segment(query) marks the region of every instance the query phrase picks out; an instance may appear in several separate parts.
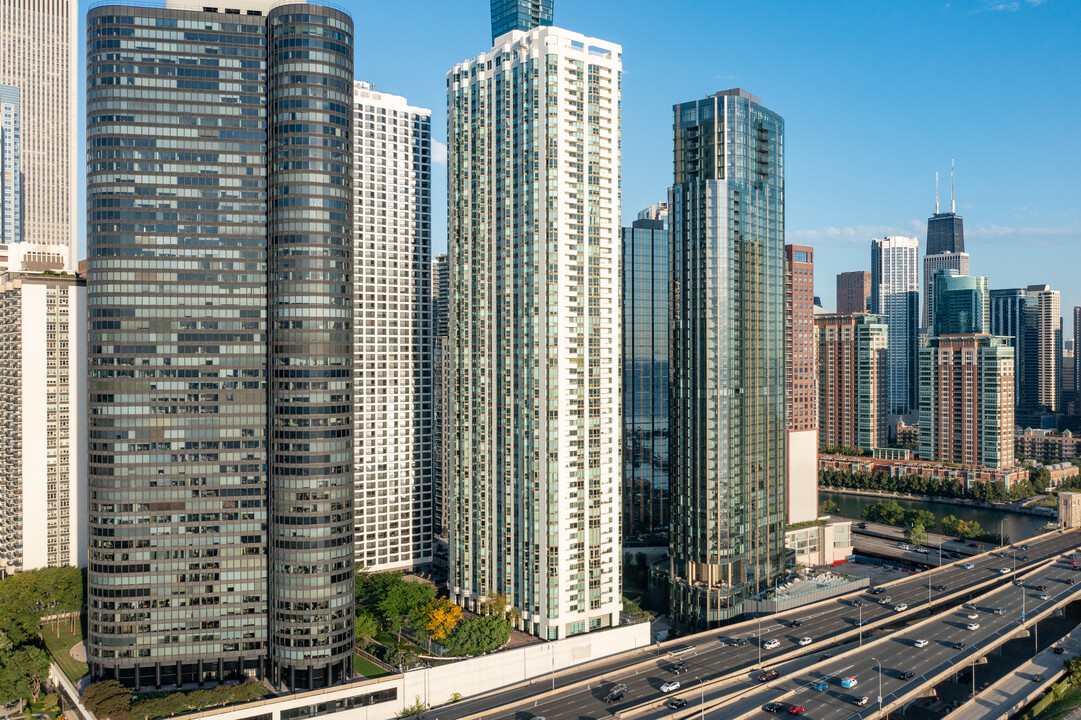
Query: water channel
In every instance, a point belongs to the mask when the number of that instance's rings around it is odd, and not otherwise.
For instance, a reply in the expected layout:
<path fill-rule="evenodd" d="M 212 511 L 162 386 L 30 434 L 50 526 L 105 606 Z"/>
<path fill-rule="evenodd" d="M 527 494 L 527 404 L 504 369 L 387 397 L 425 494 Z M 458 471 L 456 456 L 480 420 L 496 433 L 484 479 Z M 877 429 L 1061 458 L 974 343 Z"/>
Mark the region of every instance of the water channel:
<path fill-rule="evenodd" d="M 916 500 L 885 498 L 820 491 L 819 496 L 819 503 L 828 499 L 838 504 L 840 516 L 860 519 L 863 507 L 874 503 L 892 500 L 906 509 L 920 509 L 929 511 L 940 519 L 950 514 L 967 521 L 977 521 L 986 532 L 998 532 L 1000 520 L 1003 530 L 1013 542 L 1026 539 L 1044 532 L 1044 527 L 1051 518 L 1032 516 L 979 507 L 973 507 L 929 501 L 925 502 Z"/>

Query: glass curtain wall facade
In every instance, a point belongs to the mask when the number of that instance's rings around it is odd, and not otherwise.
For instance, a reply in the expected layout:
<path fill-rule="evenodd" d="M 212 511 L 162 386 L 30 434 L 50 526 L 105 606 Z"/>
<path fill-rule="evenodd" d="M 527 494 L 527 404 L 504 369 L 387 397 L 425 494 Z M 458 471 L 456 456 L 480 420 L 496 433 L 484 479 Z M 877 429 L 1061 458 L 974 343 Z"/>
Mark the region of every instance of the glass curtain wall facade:
<path fill-rule="evenodd" d="M 675 147 L 674 185 L 669 194 L 669 224 L 672 243 L 671 408 L 670 480 L 671 484 L 670 606 L 674 619 L 684 627 L 707 627 L 740 617 L 746 597 L 772 584 L 783 568 L 786 452 L 785 379 L 784 120 L 742 89 L 733 89 L 674 107 Z"/>
<path fill-rule="evenodd" d="M 933 255 L 925 255 L 923 262 L 923 304 L 922 327 L 931 330 L 934 325 L 934 278 L 937 271 L 944 269 L 956 270 L 958 275 L 967 277 L 970 273 L 970 259 L 968 253 L 955 253 L 947 252 Z"/>
<path fill-rule="evenodd" d="M 885 318 L 889 331 L 889 363 L 887 376 L 887 412 L 894 415 L 911 416 L 916 412 L 918 363 L 917 348 L 919 309 L 918 260 L 918 238 L 891 236 L 884 239 L 873 239 L 871 256 L 872 294 L 872 312 Z"/>
<path fill-rule="evenodd" d="M 668 445 L 669 441 L 669 339 L 668 334 L 670 253 L 666 221 L 661 219 L 639 219 L 623 230 L 623 416 L 624 420 L 623 529 L 624 538 L 667 532 L 669 521 Z"/>
<path fill-rule="evenodd" d="M 1015 398 L 1018 423 L 1040 426 L 1042 414 L 1061 410 L 1061 374 L 1062 326 L 1060 293 L 1045 285 L 1033 285 L 1026 288 L 990 290 L 991 330 L 992 335 L 1009 337 L 1015 352 Z"/>
<path fill-rule="evenodd" d="M 953 212 L 945 213 L 936 212 L 928 219 L 926 239 L 926 255 L 929 256 L 944 253 L 964 253 L 965 249 L 962 217 Z"/>
<path fill-rule="evenodd" d="M 432 308 L 431 313 L 432 337 L 432 374 L 433 380 L 432 403 L 432 466 L 433 536 L 445 543 L 448 523 L 448 507 L 449 495 L 446 483 L 445 461 L 446 413 L 449 398 L 445 397 L 446 375 L 444 368 L 448 332 L 449 284 L 449 273 L 448 256 L 444 253 L 434 256 L 431 265 Z M 439 559 L 445 563 L 445 548 L 437 544 L 434 550 Z"/>
<path fill-rule="evenodd" d="M 16 86 L 0 85 L 0 243 L 7 244 L 21 242 L 22 236 L 21 228 L 22 214 L 21 132 L 19 90 Z"/>
<path fill-rule="evenodd" d="M 940 269 L 934 274 L 932 282 L 934 289 L 934 310 L 929 334 L 935 336 L 955 334 L 989 334 L 991 326 L 990 317 L 990 301 L 989 282 L 987 276 L 960 276 L 956 270 L 948 269 Z"/>
<path fill-rule="evenodd" d="M 500 46 L 452 68 L 447 76 L 450 297 L 448 419 L 453 429 L 446 468 L 453 501 L 448 540 L 450 596 L 472 610 L 496 596 L 521 611 L 520 628 L 546 639 L 561 638 L 618 623 L 620 608 L 620 490 L 622 473 L 620 227 L 621 47 L 552 26 L 504 35 Z"/>
<path fill-rule="evenodd" d="M 493 43 L 500 36 L 512 30 L 528 31 L 538 26 L 552 26 L 553 20 L 554 0 L 490 0 L 492 39 Z"/>
<path fill-rule="evenodd" d="M 88 658 L 94 680 L 116 678 L 135 688 L 264 676 L 299 690 L 330 685 L 350 675 L 353 638 L 351 166 L 352 22 L 344 13 L 315 5 L 282 5 L 265 15 L 118 6 L 95 7 L 87 16 L 89 488 Z"/>

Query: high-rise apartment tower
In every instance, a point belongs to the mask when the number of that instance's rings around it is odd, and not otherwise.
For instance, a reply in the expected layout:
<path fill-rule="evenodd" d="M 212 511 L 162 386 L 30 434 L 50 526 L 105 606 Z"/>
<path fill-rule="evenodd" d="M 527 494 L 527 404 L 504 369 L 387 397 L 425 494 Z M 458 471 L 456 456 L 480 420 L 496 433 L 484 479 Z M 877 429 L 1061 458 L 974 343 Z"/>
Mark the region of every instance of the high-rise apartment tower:
<path fill-rule="evenodd" d="M 872 286 L 870 273 L 866 271 L 841 272 L 836 277 L 837 313 L 864 313 L 869 311 Z"/>
<path fill-rule="evenodd" d="M 452 68 L 448 74 L 448 251 L 450 270 L 449 376 L 454 444 L 446 467 L 454 505 L 448 535 L 450 596 L 471 609 L 497 594 L 521 612 L 521 628 L 545 639 L 555 639 L 618 623 L 620 608 L 620 487 L 622 474 L 620 228 L 621 47 L 552 26 L 504 34 L 492 50 Z"/>
<path fill-rule="evenodd" d="M 868 454 L 875 448 L 885 447 L 887 442 L 886 407 L 886 380 L 888 361 L 888 329 L 878 316 L 866 314 L 817 315 L 815 322 L 818 338 L 818 364 L 820 412 L 819 429 L 820 446 L 823 450 L 834 446 L 863 449 Z"/>
<path fill-rule="evenodd" d="M 919 296 L 918 273 L 918 238 L 890 236 L 883 239 L 872 239 L 871 263 L 872 267 L 872 312 L 883 317 L 889 329 L 889 364 L 887 374 L 887 412 L 894 415 L 909 416 L 915 413 L 917 405 L 917 371 L 918 367 L 917 348 Z"/>
<path fill-rule="evenodd" d="M 785 374 L 784 123 L 782 117 L 764 107 L 758 98 L 738 88 L 674 106 L 674 183 L 669 195 L 669 221 L 673 254 L 671 462 L 672 519 L 670 540 L 671 612 L 682 626 L 705 627 L 740 617 L 746 597 L 771 585 L 782 570 L 784 549 L 786 457 Z"/>
<path fill-rule="evenodd" d="M 135 688 L 260 676 L 295 689 L 324 688 L 351 676 L 354 638 L 353 307 L 353 22 L 342 11 L 311 4 L 281 4 L 266 12 L 250 4 L 213 11 L 110 5 L 90 9 L 87 19 L 87 176 L 90 437 L 89 490 L 88 658 L 94 680 L 116 678 Z"/>
<path fill-rule="evenodd" d="M 944 252 L 932 255 L 925 255 L 923 261 L 923 310 L 921 327 L 931 330 L 933 326 L 934 308 L 934 291 L 933 282 L 935 274 L 938 270 L 949 269 L 954 270 L 959 276 L 968 276 L 970 272 L 970 259 L 967 253 Z"/>
<path fill-rule="evenodd" d="M 431 297 L 431 110 L 410 106 L 403 97 L 376 91 L 369 83 L 357 81 L 353 91 L 353 199 L 354 452 L 356 485 L 355 520 L 356 562 L 371 570 L 409 569 L 432 562 L 432 534 L 433 500 Z"/>
<path fill-rule="evenodd" d="M 8 245 L 21 242 L 22 238 L 21 225 L 23 215 L 21 157 L 22 133 L 20 118 L 19 88 L 7 85 L 0 85 L 0 244 Z"/>
<path fill-rule="evenodd" d="M 492 41 L 513 30 L 528 31 L 536 27 L 552 25 L 554 0 L 490 0 L 491 14 Z"/>
<path fill-rule="evenodd" d="M 814 250 L 811 246 L 785 245 L 786 272 L 785 384 L 787 436 L 786 473 L 787 523 L 793 524 L 816 519 L 818 514 L 818 410 L 815 333 L 814 327 Z"/>
<path fill-rule="evenodd" d="M 989 282 L 986 276 L 962 276 L 954 269 L 941 269 L 936 271 L 932 279 L 933 295 L 932 311 L 928 328 L 928 334 L 934 336 L 956 334 L 989 334 L 991 326 Z"/>

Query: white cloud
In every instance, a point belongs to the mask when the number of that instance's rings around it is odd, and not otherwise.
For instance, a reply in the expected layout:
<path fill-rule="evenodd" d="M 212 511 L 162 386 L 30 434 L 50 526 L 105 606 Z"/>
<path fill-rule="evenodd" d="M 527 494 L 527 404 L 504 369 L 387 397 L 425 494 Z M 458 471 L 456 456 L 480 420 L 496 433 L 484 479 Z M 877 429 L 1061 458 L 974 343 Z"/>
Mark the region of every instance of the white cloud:
<path fill-rule="evenodd" d="M 432 163 L 439 165 L 446 165 L 447 159 L 447 145 L 437 140 L 431 140 L 432 148 Z"/>
<path fill-rule="evenodd" d="M 1081 241 L 1081 226 L 1065 227 L 1019 227 L 993 225 L 986 225 L 965 227 L 966 249 L 974 241 L 979 244 L 1000 245 L 1021 248 L 1027 245 L 1050 246 L 1061 246 L 1064 240 L 1073 240 L 1069 245 L 1074 246 L 1077 241 Z"/>
<path fill-rule="evenodd" d="M 904 235 L 911 236 L 914 231 L 914 227 L 892 226 L 879 225 L 877 226 L 849 226 L 841 227 L 829 226 L 824 228 L 789 231 L 786 232 L 786 242 L 799 244 L 820 245 L 837 245 L 866 244 L 868 248 L 872 238 L 879 238 L 889 235 Z M 911 221 L 910 226 L 914 223 L 918 225 L 918 221 Z"/>

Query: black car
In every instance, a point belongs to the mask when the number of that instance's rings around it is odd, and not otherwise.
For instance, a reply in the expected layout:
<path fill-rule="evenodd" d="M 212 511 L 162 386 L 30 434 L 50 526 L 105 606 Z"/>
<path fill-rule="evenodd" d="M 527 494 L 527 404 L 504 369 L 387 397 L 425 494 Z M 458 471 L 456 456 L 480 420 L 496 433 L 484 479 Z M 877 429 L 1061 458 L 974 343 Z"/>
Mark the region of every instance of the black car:
<path fill-rule="evenodd" d="M 851 606 L 856 608 L 861 607 L 863 606 L 863 602 L 859 599 L 855 599 L 851 601 Z"/>
<path fill-rule="evenodd" d="M 689 667 L 687 662 L 681 662 L 674 665 L 670 668 L 673 674 L 680 674 L 687 671 Z"/>
<path fill-rule="evenodd" d="M 747 638 L 735 638 L 731 640 L 730 645 L 734 647 L 738 647 L 743 645 L 747 643 Z"/>
<path fill-rule="evenodd" d="M 960 641 L 953 644 L 953 649 L 958 650 L 962 650 L 966 648 L 966 644 Z"/>
<path fill-rule="evenodd" d="M 796 619 L 787 623 L 788 628 L 789 627 L 798 627 L 802 626 L 802 621 L 798 619 Z"/>
<path fill-rule="evenodd" d="M 875 594 L 876 595 L 885 592 L 885 589 L 880 587 L 876 587 L 870 591 L 871 594 Z"/>
<path fill-rule="evenodd" d="M 1036 587 L 1036 591 L 1043 592 L 1047 590 L 1046 586 L 1041 584 Z"/>
<path fill-rule="evenodd" d="M 763 708 L 766 712 L 773 713 L 777 713 L 784 708 L 782 704 L 777 702 L 773 702 L 766 704 Z"/>
<path fill-rule="evenodd" d="M 911 671 L 904 671 L 899 674 L 899 678 L 903 680 L 910 680 L 914 677 L 914 673 Z"/>
<path fill-rule="evenodd" d="M 1053 651 L 1055 655 L 1060 655 L 1065 653 L 1066 649 L 1065 648 L 1060 646 L 1056 646 Z"/>
<path fill-rule="evenodd" d="M 1019 546 L 1019 549 L 1024 550 L 1029 550 L 1029 546 L 1027 544 L 1023 544 Z"/>
<path fill-rule="evenodd" d="M 624 694 L 621 690 L 617 692 L 612 692 L 605 696 L 604 701 L 606 703 L 610 703 L 619 701 L 623 699 Z"/>
<path fill-rule="evenodd" d="M 832 654 L 828 653 L 822 653 L 820 656 L 819 661 L 822 662 L 832 658 L 833 656 Z"/>
<path fill-rule="evenodd" d="M 1045 677 L 1041 674 L 1036 674 L 1032 676 L 1032 681 L 1037 682 L 1044 682 Z"/>
<path fill-rule="evenodd" d="M 1028 556 L 1026 555 L 1021 555 L 1023 556 L 1019 556 L 1018 559 L 1019 561 L 1023 562 L 1028 560 Z"/>
<path fill-rule="evenodd" d="M 945 591 L 947 588 L 947 586 L 941 585 L 934 585 L 936 586 L 932 586 L 932 590 L 937 591 Z"/>
<path fill-rule="evenodd" d="M 687 704 L 687 700 L 680 698 L 673 698 L 665 703 L 666 707 L 673 709 L 679 709 L 685 707 Z"/>

